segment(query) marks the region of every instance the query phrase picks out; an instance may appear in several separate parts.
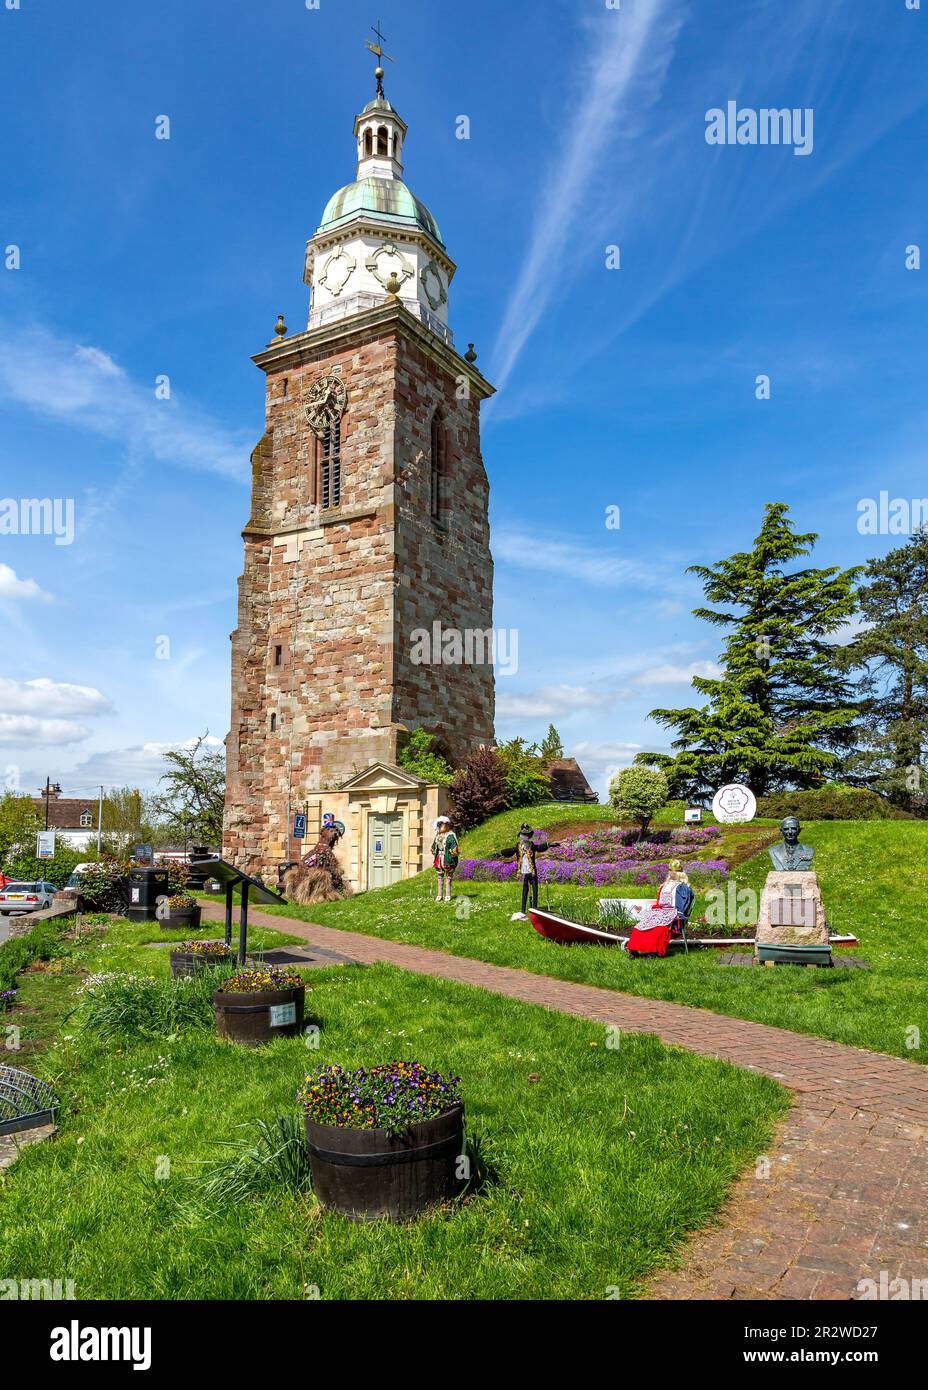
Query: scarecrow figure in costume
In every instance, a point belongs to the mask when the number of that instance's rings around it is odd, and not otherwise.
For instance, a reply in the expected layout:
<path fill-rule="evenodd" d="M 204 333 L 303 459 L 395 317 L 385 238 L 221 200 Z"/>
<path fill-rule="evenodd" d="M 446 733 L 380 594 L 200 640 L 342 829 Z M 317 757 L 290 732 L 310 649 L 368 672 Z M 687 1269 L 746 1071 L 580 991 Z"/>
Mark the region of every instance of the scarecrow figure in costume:
<path fill-rule="evenodd" d="M 671 938 L 680 936 L 695 897 L 679 860 L 672 860 L 667 877 L 654 904 L 642 912 L 640 920 L 632 929 L 626 948 L 631 955 L 654 954 L 665 957 Z"/>
<path fill-rule="evenodd" d="M 450 819 L 446 816 L 440 816 L 435 823 L 436 836 L 432 844 L 433 863 L 438 875 L 438 891 L 435 902 L 450 901 L 452 882 L 459 861 L 459 847 L 457 838 L 451 827 Z"/>
<path fill-rule="evenodd" d="M 346 829 L 344 823 L 336 819 L 333 813 L 328 812 L 323 815 L 319 838 L 311 851 L 304 856 L 298 865 L 289 865 L 283 877 L 283 891 L 296 902 L 305 905 L 335 900 L 348 896 L 351 892 L 335 850 Z"/>
<path fill-rule="evenodd" d="M 532 907 L 537 908 L 538 898 L 537 851 L 550 848 L 547 842 L 536 843 L 533 837 L 534 833 L 530 825 L 523 823 L 520 829 L 518 842 L 514 854 L 517 866 L 517 870 L 522 882 L 522 899 L 520 912 L 513 914 L 511 920 L 528 920 L 526 913 L 529 891 L 531 891 Z"/>

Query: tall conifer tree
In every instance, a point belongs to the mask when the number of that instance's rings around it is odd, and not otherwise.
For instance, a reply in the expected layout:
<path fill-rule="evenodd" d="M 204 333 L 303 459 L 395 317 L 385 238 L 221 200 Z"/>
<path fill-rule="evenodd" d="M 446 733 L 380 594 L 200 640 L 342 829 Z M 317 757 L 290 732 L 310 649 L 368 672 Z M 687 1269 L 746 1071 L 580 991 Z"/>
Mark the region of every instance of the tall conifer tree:
<path fill-rule="evenodd" d="M 869 563 L 858 596 L 865 627 L 841 653 L 847 669 L 861 671 L 859 694 L 863 696 L 860 745 L 846 762 L 848 779 L 886 794 L 897 806 L 921 812 L 928 804 L 928 562 L 928 529 L 919 529 L 906 544 Z"/>
<path fill-rule="evenodd" d="M 719 678 L 694 677 L 693 686 L 708 702 L 700 707 L 652 710 L 651 717 L 676 732 L 673 755 L 640 754 L 636 760 L 661 767 L 669 777 L 672 795 L 699 798 L 730 781 L 743 781 L 759 795 L 778 789 L 814 787 L 839 768 L 842 754 L 852 743 L 855 714 L 849 680 L 837 661 L 835 645 L 826 640 L 844 625 L 855 610 L 854 581 L 858 570 L 789 568 L 795 560 L 811 553 L 818 536 L 794 532 L 785 503 L 767 504 L 762 526 L 750 551 L 740 552 L 713 565 L 689 568 L 701 578 L 708 605 L 694 610 L 696 616 L 727 630 Z"/>

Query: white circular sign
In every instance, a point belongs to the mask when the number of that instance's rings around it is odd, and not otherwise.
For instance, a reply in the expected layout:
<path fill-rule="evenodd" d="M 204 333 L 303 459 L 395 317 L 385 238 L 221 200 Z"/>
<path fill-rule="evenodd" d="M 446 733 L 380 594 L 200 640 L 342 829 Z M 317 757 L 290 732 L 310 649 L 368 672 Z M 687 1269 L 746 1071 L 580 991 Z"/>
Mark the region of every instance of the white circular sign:
<path fill-rule="evenodd" d="M 736 783 L 723 786 L 715 794 L 712 805 L 713 814 L 719 822 L 744 822 L 753 820 L 757 810 L 756 797 L 746 785 Z"/>

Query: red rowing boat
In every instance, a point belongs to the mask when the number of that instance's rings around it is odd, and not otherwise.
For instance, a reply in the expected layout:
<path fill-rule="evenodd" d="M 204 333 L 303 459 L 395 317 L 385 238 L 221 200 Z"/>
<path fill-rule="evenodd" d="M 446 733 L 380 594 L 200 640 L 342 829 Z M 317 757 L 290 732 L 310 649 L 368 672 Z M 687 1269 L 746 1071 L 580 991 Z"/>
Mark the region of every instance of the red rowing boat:
<path fill-rule="evenodd" d="M 555 914 L 535 908 L 529 908 L 529 916 L 532 926 L 541 935 L 560 944 L 596 944 L 616 946 L 622 944 L 622 938 L 614 934 L 589 926 L 569 921 Z"/>

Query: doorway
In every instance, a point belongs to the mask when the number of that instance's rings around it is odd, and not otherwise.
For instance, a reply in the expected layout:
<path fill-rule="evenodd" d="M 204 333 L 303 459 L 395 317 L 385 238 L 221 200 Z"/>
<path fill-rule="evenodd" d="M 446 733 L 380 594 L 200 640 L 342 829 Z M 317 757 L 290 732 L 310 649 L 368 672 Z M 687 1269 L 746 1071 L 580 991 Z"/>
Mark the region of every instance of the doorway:
<path fill-rule="evenodd" d="M 368 820 L 368 862 L 367 885 L 368 889 L 383 888 L 401 880 L 403 876 L 403 813 L 398 812 L 389 814 L 371 813 Z"/>

